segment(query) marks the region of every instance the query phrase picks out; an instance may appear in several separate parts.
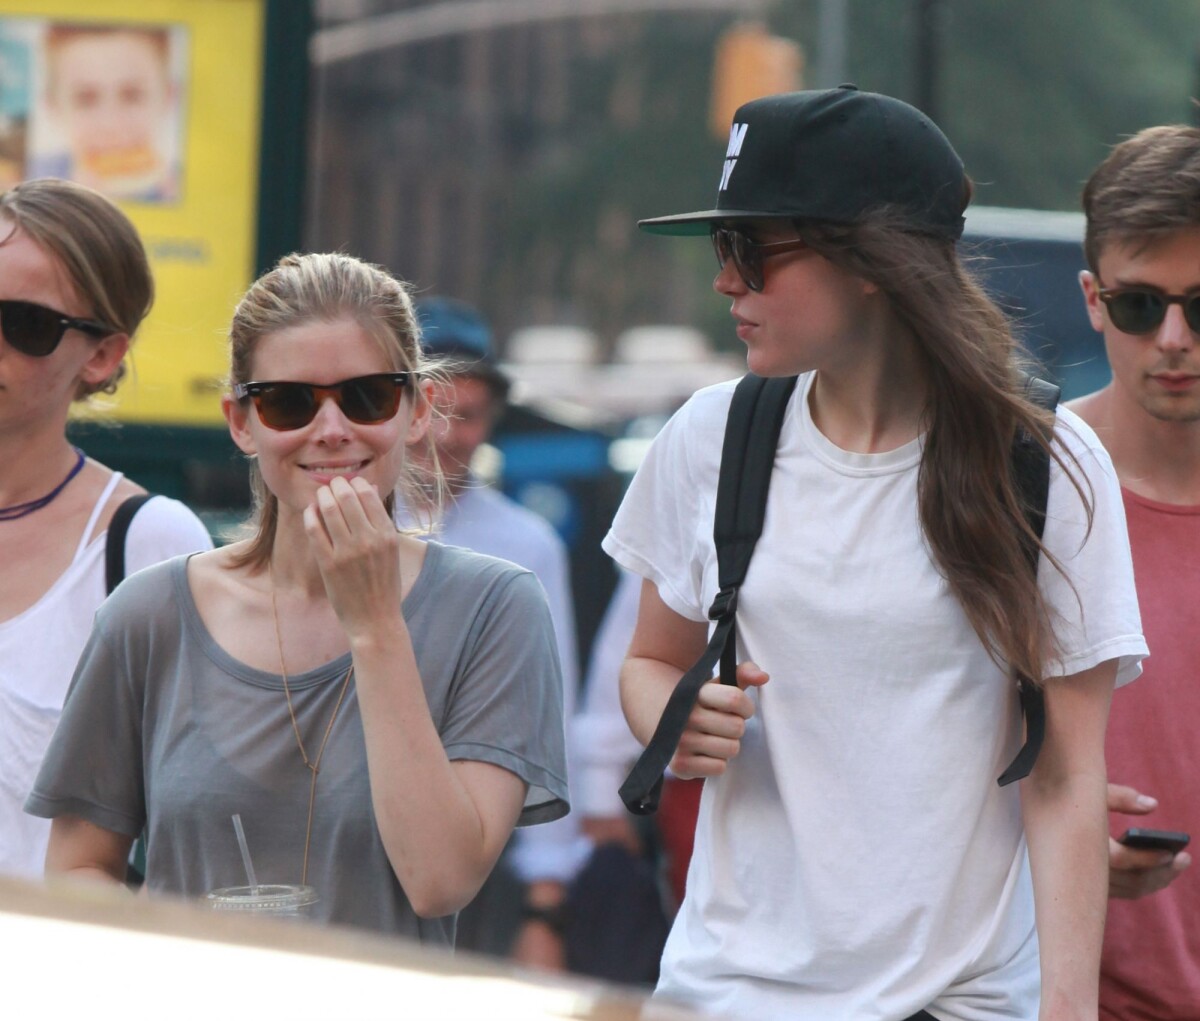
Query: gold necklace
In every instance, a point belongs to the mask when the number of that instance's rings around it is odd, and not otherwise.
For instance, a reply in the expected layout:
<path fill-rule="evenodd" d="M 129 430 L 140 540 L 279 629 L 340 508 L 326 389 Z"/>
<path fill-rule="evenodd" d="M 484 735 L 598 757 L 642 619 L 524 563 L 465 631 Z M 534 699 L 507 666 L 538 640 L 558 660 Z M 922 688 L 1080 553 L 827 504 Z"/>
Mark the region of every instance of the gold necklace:
<path fill-rule="evenodd" d="M 298 748 L 305 766 L 311 774 L 308 812 L 301 881 L 302 886 L 307 884 L 307 871 L 315 802 L 315 792 L 321 761 L 334 724 L 347 691 L 354 668 L 353 662 L 347 671 L 336 703 L 314 761 L 309 759 L 300 733 L 290 694 L 287 671 L 285 665 L 277 605 L 275 581 L 272 562 L 267 561 L 271 588 L 271 605 L 281 673 L 289 715 Z"/>

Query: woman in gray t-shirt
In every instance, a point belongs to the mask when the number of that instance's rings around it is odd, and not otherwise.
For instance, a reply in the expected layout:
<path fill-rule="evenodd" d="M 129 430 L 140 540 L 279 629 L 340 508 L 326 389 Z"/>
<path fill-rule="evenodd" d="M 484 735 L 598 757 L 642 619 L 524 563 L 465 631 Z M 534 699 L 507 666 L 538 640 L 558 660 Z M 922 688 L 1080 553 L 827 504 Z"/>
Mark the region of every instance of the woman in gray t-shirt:
<path fill-rule="evenodd" d="M 26 810 L 54 820 L 46 868 L 121 881 L 132 840 L 146 830 L 148 888 L 196 896 L 246 879 L 231 816 L 240 815 L 259 882 L 314 886 L 320 918 L 451 943 L 454 914 L 473 897 L 516 825 L 556 819 L 567 811 L 559 668 L 546 600 L 533 576 L 511 564 L 403 535 L 391 524 L 391 492 L 411 483 L 405 447 L 426 440 L 431 416 L 412 306 L 406 288 L 381 270 L 344 255 L 289 256 L 252 286 L 235 311 L 231 332 L 233 392 L 222 401 L 232 438 L 256 465 L 257 521 L 252 538 L 131 576 L 100 612 Z"/>

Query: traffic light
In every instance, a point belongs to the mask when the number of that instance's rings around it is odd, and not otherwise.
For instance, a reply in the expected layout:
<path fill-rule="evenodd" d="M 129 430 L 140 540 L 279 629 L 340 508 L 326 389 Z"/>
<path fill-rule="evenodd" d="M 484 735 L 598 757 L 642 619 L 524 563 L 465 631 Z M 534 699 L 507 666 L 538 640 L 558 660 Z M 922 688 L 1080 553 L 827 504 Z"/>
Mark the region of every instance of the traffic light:
<path fill-rule="evenodd" d="M 803 54 L 801 47 L 792 40 L 770 34 L 761 23 L 737 23 L 722 34 L 716 46 L 710 114 L 710 127 L 718 141 L 725 141 L 734 112 L 744 103 L 752 99 L 802 88 Z"/>

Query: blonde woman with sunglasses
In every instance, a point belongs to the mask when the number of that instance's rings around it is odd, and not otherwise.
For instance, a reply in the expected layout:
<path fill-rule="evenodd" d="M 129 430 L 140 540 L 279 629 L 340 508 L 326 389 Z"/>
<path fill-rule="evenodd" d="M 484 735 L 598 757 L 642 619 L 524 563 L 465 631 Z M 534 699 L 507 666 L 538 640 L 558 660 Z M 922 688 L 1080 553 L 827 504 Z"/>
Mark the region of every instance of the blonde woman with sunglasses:
<path fill-rule="evenodd" d="M 71 446 L 65 434 L 70 407 L 99 392 L 113 393 L 123 373 L 125 355 L 153 299 L 153 283 L 142 244 L 131 222 L 109 200 L 84 187 L 52 178 L 25 182 L 0 195 L 0 558 L 4 570 L 0 593 L 0 873 L 41 877 L 50 825 L 23 813 L 22 807 L 58 718 L 70 678 L 106 589 L 105 558 L 109 523 L 121 502 L 145 490 Z M 126 574 L 177 554 L 212 546 L 203 524 L 180 502 L 157 496 L 135 513 L 125 540 Z"/>
<path fill-rule="evenodd" d="M 252 461 L 258 503 L 252 536 L 218 551 L 170 561 L 130 582 L 100 615 L 28 808 L 54 818 L 48 868 L 118 882 L 132 837 L 146 827 L 148 890 L 196 896 L 245 882 L 233 816 L 240 815 L 259 883 L 311 887 L 312 917 L 452 945 L 456 914 L 477 892 L 516 825 L 550 821 L 567 811 L 560 672 L 547 600 L 533 575 L 511 564 L 400 533 L 392 520 L 393 493 L 430 485 L 406 459 L 406 448 L 429 439 L 431 381 L 423 377 L 418 327 L 407 287 L 381 270 L 344 254 L 289 256 L 253 285 L 236 308 L 231 329 L 231 392 L 222 402 L 233 440 Z"/>

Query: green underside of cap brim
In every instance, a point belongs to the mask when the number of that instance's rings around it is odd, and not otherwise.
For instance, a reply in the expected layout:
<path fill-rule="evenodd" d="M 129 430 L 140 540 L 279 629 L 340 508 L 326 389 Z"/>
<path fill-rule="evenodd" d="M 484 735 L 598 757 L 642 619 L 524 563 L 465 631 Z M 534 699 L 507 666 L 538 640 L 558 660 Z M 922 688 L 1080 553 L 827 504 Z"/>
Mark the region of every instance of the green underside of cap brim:
<path fill-rule="evenodd" d="M 650 233 L 669 236 L 700 236 L 708 234 L 713 222 L 720 221 L 755 219 L 781 219 L 780 214 L 758 210 L 724 210 L 714 209 L 686 214 L 640 220 L 638 224 L 639 228 Z"/>

